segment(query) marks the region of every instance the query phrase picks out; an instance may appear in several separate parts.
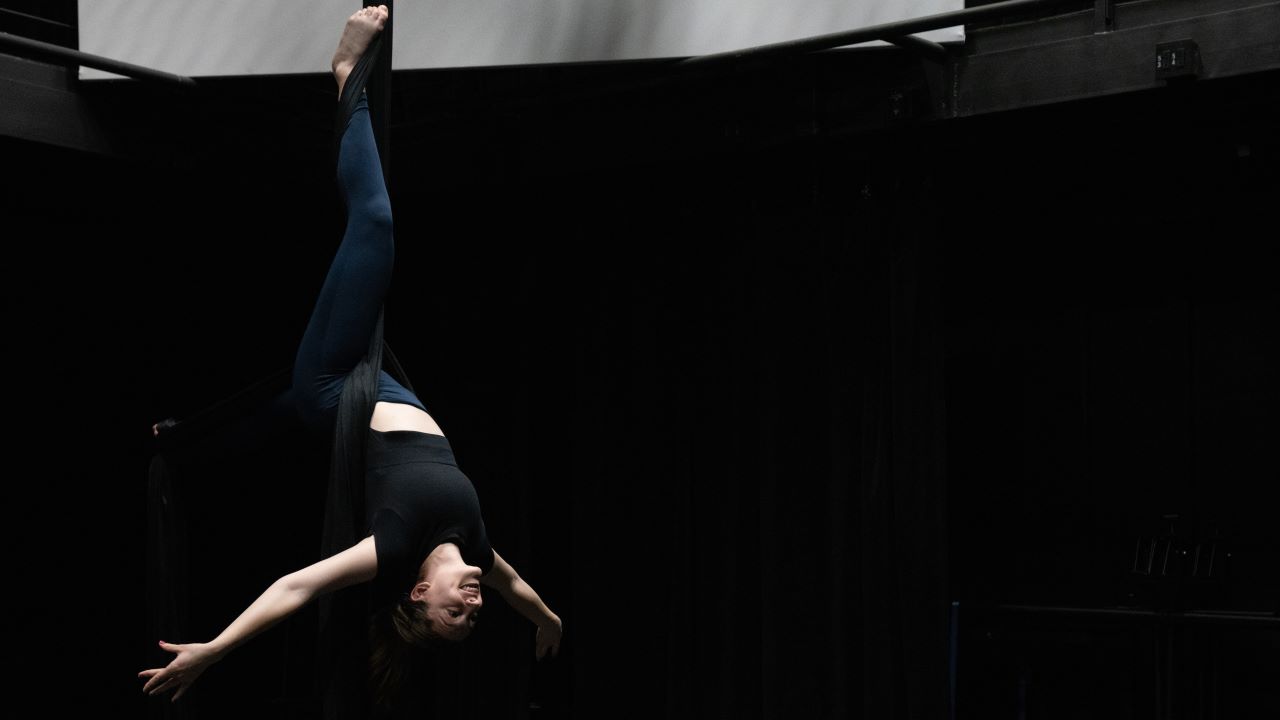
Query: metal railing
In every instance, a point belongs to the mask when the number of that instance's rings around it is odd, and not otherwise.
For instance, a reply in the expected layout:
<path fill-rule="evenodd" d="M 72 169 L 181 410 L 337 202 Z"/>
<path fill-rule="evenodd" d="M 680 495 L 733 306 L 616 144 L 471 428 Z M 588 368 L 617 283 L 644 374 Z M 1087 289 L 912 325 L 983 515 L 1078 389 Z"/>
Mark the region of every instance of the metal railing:
<path fill-rule="evenodd" d="M 738 50 L 693 57 L 679 62 L 680 67 L 702 67 L 726 62 L 752 60 L 776 56 L 801 54 L 879 40 L 924 50 L 932 54 L 945 53 L 944 45 L 913 36 L 918 33 L 1001 18 L 1009 15 L 1045 10 L 1064 5 L 1081 5 L 1080 0 L 1007 0 L 1000 2 L 955 11 L 800 39 L 764 45 Z"/>
<path fill-rule="evenodd" d="M 156 81 L 189 87 L 193 87 L 197 84 L 192 78 L 156 70 L 137 65 L 90 54 L 62 46 L 0 32 L 0 52 L 12 54 L 30 59 L 60 64 L 79 65 L 142 80 Z"/>

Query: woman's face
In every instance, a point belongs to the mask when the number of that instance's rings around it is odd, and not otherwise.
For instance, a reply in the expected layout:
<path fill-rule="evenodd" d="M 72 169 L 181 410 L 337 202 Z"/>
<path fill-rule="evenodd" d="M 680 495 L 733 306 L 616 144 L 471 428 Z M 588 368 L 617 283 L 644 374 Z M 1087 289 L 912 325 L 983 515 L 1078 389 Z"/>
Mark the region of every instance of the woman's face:
<path fill-rule="evenodd" d="M 457 639 L 465 638 L 474 626 L 483 603 L 479 580 L 482 573 L 480 569 L 458 561 L 454 563 L 443 563 L 435 568 L 433 574 L 414 587 L 410 597 L 416 601 L 426 600 L 428 606 L 428 616 L 440 634 Z"/>

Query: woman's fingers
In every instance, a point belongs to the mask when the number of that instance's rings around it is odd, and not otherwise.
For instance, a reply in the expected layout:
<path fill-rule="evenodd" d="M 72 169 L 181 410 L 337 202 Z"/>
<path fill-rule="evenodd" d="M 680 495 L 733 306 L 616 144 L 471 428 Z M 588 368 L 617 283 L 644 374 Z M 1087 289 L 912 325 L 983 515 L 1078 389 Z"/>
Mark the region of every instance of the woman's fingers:
<path fill-rule="evenodd" d="M 161 671 L 143 671 L 155 673 L 143 687 L 143 692 L 152 695 L 158 693 L 162 693 L 172 688 L 172 686 L 181 682 L 181 678 L 177 675 L 165 673 Z"/>
<path fill-rule="evenodd" d="M 143 688 L 143 692 L 149 696 L 163 694 L 172 690 L 177 690 L 171 699 L 175 701 L 185 693 L 191 683 L 185 683 L 180 676 L 171 674 L 163 674 L 161 670 L 147 670 L 139 673 L 139 677 L 149 677 L 148 681 Z"/>
<path fill-rule="evenodd" d="M 143 688 L 143 692 L 149 692 L 154 687 L 165 679 L 159 676 L 160 670 L 149 670 L 144 673 L 151 673 Z"/>

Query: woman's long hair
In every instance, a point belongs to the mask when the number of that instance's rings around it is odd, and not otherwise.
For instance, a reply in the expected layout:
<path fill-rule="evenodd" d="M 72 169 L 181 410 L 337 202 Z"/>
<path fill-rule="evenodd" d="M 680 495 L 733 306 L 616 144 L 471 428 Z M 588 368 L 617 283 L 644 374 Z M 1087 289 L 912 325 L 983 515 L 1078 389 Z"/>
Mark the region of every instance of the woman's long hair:
<path fill-rule="evenodd" d="M 369 631 L 370 651 L 368 673 L 369 688 L 376 708 L 389 710 L 406 677 L 426 659 L 423 651 L 447 647 L 448 640 L 436 632 L 427 614 L 428 606 L 425 601 L 412 601 L 406 593 L 390 608 L 371 617 Z"/>

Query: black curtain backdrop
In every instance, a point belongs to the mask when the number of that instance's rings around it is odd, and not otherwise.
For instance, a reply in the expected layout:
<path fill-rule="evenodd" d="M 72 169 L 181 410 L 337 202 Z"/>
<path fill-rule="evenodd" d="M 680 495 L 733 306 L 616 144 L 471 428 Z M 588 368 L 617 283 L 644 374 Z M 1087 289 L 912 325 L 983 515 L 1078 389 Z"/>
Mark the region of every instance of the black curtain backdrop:
<path fill-rule="evenodd" d="M 1277 186 L 1275 76 L 936 125 L 890 116 L 887 86 L 913 83 L 915 66 L 869 56 L 810 59 L 697 85 L 600 96 L 580 88 L 646 71 L 628 67 L 428 74 L 400 85 L 391 176 L 399 259 L 387 311 L 387 336 L 479 491 L 492 541 L 566 621 L 561 658 L 535 665 L 532 628 L 489 596 L 482 628 L 457 652 L 424 661 L 423 682 L 404 698 L 403 714 L 442 717 L 939 717 L 946 714 L 949 611 L 1018 602 L 1153 605 L 1127 574 L 1127 543 L 1169 512 L 1224 528 L 1237 548 L 1233 581 L 1192 604 L 1240 610 L 1275 609 L 1274 475 L 1276 297 L 1264 241 Z M 4 264 L 13 408 L 35 408 L 9 436 L 9 452 L 42 461 L 14 487 L 11 535 L 23 584 L 14 626 L 52 637 L 32 644 L 30 690 L 61 703 L 178 717 L 313 717 L 314 615 L 306 611 L 233 653 L 176 706 L 139 697 L 136 671 L 165 661 L 154 640 L 209 640 L 276 578 L 317 559 L 326 455 L 286 426 L 274 445 L 203 462 L 175 455 L 150 487 L 152 421 L 188 417 L 287 367 L 342 229 L 326 153 L 333 97 L 327 79 L 208 80 L 194 97 L 141 87 L 100 89 L 101 111 L 142 154 L 126 162 L 4 140 L 10 260 Z M 1092 707 L 1071 681 L 1114 669 L 1093 697 L 1116 717 L 1147 716 L 1148 635 L 1052 627 L 1026 642 L 960 647 L 961 716 L 1017 710 L 1019 692 L 1050 708 Z M 1203 642 L 1230 658 L 1234 709 L 1269 708 L 1267 633 Z M 147 581 L 148 553 L 180 559 L 181 582 Z M 60 679 L 70 658 L 90 669 L 71 687 Z M 148 524 L 148 501 L 164 506 L 170 524 Z M 158 629 L 155 607 L 186 608 Z"/>
<path fill-rule="evenodd" d="M 881 152 L 862 155 L 870 180 L 837 180 L 814 148 L 799 155 L 769 153 L 636 171 L 602 189 L 573 184 L 573 210 L 559 208 L 542 189 L 518 188 L 510 217 L 466 228 L 438 208 L 479 215 L 491 198 L 468 193 L 443 194 L 431 205 L 406 201 L 420 190 L 399 190 L 397 284 L 388 305 L 388 334 L 481 495 L 492 542 L 539 590 L 567 624 L 562 658 L 530 669 L 532 630 L 491 596 L 483 628 L 464 648 L 426 662 L 425 682 L 404 700 L 406 717 L 429 709 L 442 718 L 479 711 L 486 717 L 523 716 L 526 692 L 545 716 L 780 717 L 799 711 L 820 716 L 931 716 L 945 707 L 946 640 L 944 428 L 933 215 L 905 212 L 903 202 L 928 207 L 929 179 L 903 179 Z M 238 489 L 281 481 L 262 449 L 227 463 L 185 448 L 164 454 L 186 469 L 175 485 L 218 489 L 182 501 L 188 515 L 246 497 L 218 479 L 233 474 Z M 801 213 L 776 202 L 798 172 L 822 173 L 828 182 L 809 181 Z M 221 712 L 243 712 L 243 679 L 235 677 L 209 703 Z M 211 524 L 193 555 L 222 553 L 232 541 Z M 729 183 L 691 207 L 696 182 Z M 309 537 L 315 519 L 294 517 L 283 523 Z M 288 482 L 299 495 L 316 489 L 294 470 Z M 225 616 L 229 608 L 208 607 L 198 617 Z M 494 243 L 489 238 L 523 233 L 529 239 Z M 306 708 L 305 685 L 287 689 Z M 553 244 L 545 231 L 568 224 Z M 201 620 L 196 637 L 218 632 Z M 672 170 L 699 175 L 672 181 Z M 291 440 L 276 450 L 299 452 Z M 773 177 L 748 168 L 759 162 Z"/>
<path fill-rule="evenodd" d="M 464 300 L 431 281 L 437 272 L 484 278 L 493 258 L 412 244 L 400 257 L 410 266 L 436 267 L 421 284 L 401 284 L 400 298 L 417 297 L 446 337 L 477 345 L 502 337 L 467 368 L 435 345 L 418 343 L 404 354 L 451 381 L 418 383 L 430 406 L 502 429 L 458 436 L 454 444 L 487 503 L 494 545 L 524 567 L 568 623 L 567 657 L 592 659 L 549 674 L 572 700 L 574 715 L 780 717 L 802 712 L 821 716 L 929 716 L 943 711 L 946 630 L 941 357 L 929 240 L 933 219 L 928 212 L 904 221 L 903 196 L 927 205 L 928 181 L 874 188 L 825 176 L 830 199 L 812 199 L 801 213 L 769 206 L 799 172 L 833 173 L 815 153 L 798 160 L 766 154 L 716 167 L 647 169 L 600 189 L 576 187 L 572 204 L 556 206 L 535 190 L 527 209 L 533 227 L 569 225 L 562 236 L 518 249 L 517 297 L 476 285 Z M 399 227 L 429 231 L 435 216 L 410 213 Z M 420 323 L 402 311 L 389 320 L 391 332 Z M 700 196 L 698 182 L 729 183 Z M 748 170 L 755 161 L 771 169 L 772 178 Z"/>

